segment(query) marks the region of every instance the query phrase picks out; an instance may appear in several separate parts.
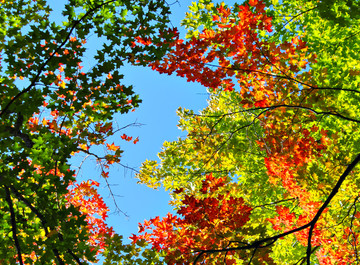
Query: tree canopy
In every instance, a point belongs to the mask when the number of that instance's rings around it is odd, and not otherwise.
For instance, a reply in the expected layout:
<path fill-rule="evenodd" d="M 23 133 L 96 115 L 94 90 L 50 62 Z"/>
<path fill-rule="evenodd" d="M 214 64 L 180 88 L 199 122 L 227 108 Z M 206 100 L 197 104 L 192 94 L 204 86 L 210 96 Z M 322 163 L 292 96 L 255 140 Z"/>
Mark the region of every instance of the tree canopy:
<path fill-rule="evenodd" d="M 356 166 L 360 159 L 357 129 L 359 120 L 359 22 L 358 1 L 249 1 L 229 7 L 224 3 L 215 4 L 207 0 L 203 0 L 192 4 L 183 22 L 188 31 L 186 40 L 178 39 L 163 59 L 149 65 L 159 73 L 176 74 L 207 87 L 210 97 L 207 107 L 199 113 L 183 108 L 179 109 L 179 128 L 187 133 L 186 138 L 164 143 L 163 150 L 159 155 L 160 161 L 145 161 L 138 176 L 139 181 L 155 188 L 162 186 L 172 192 L 172 204 L 177 215 L 151 219 L 140 225 L 140 233 L 133 236 L 133 242 L 147 241 L 153 249 L 164 252 L 164 259 L 167 264 L 352 264 L 358 263 L 359 207 L 359 170 Z"/>
<path fill-rule="evenodd" d="M 169 4 L 161 0 L 68 0 L 62 13 L 63 21 L 51 21 L 52 10 L 46 0 L 0 1 L 0 53 L 1 57 L 0 76 L 0 201 L 2 218 L 0 222 L 0 264 L 86 264 L 96 261 L 100 253 L 106 258 L 104 264 L 355 264 L 359 261 L 358 238 L 360 231 L 359 196 L 360 174 L 357 164 L 360 160 L 358 124 L 360 113 L 359 89 L 360 67 L 360 2 L 356 0 L 248 0 L 231 6 L 210 0 L 199 0 L 192 3 L 183 21 L 187 33 L 184 40 L 168 20 Z M 108 208 L 98 193 L 96 181 L 78 182 L 69 160 L 73 156 L 82 153 L 95 157 L 101 168 L 101 176 L 107 180 L 109 165 L 120 163 L 122 151 L 120 147 L 106 140 L 117 132 L 124 141 L 136 143 L 137 139 L 122 133 L 113 122 L 114 113 L 126 114 L 141 103 L 141 96 L 135 95 L 132 87 L 124 85 L 122 71 L 126 63 L 149 67 L 160 73 L 177 75 L 201 84 L 209 93 L 208 106 L 199 113 L 179 107 L 179 127 L 187 136 L 172 142 L 165 142 L 158 161 L 144 161 L 137 179 L 152 188 L 163 187 L 170 192 L 174 213 L 149 219 L 139 224 L 139 232 L 131 236 L 132 243 L 128 244 L 106 224 Z M 102 46 L 95 51 L 90 50 L 87 42 L 92 34 L 102 40 Z M 95 66 L 85 71 L 82 64 L 91 55 Z"/>
<path fill-rule="evenodd" d="M 108 208 L 96 190 L 97 182 L 91 181 L 76 183 L 76 172 L 70 167 L 69 159 L 80 152 L 95 157 L 101 168 L 101 175 L 107 179 L 109 165 L 119 162 L 122 151 L 119 146 L 106 142 L 107 138 L 121 130 L 112 123 L 114 113 L 126 113 L 137 107 L 141 101 L 131 87 L 123 84 L 121 71 L 126 62 L 141 65 L 161 58 L 175 34 L 168 20 L 169 6 L 163 1 L 95 1 L 71 0 L 66 2 L 62 15 L 63 21 L 50 18 L 53 12 L 46 0 L 0 1 L 0 52 L 1 56 L 0 87 L 0 178 L 1 232 L 0 264 L 85 264 L 96 261 L 97 254 L 106 248 L 106 239 L 115 233 L 105 224 Z M 91 34 L 101 38 L 103 45 L 93 52 L 86 43 Z M 94 67 L 85 71 L 82 62 L 90 56 L 94 57 Z M 139 141 L 123 133 L 122 139 L 135 142 Z M 104 146 L 105 150 L 102 154 L 96 146 Z"/>

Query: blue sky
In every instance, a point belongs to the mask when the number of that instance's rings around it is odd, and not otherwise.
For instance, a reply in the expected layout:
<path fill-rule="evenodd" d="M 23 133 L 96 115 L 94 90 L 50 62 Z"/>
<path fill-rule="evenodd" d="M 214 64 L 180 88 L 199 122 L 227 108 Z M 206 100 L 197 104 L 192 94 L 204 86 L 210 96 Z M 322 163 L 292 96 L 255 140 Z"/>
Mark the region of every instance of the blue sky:
<path fill-rule="evenodd" d="M 176 112 L 179 106 L 196 110 L 200 110 L 205 107 L 207 98 L 206 89 L 198 84 L 188 83 L 185 79 L 175 76 L 161 75 L 149 68 L 128 66 L 123 69 L 125 77 L 123 82 L 134 85 L 135 92 L 139 94 L 143 102 L 135 112 L 125 115 L 116 115 L 115 118 L 121 127 L 133 122 L 137 122 L 145 125 L 127 129 L 123 132 L 134 137 L 139 137 L 140 141 L 136 145 L 120 140 L 120 133 L 114 140 L 115 144 L 119 143 L 124 150 L 122 164 L 137 168 L 147 159 L 154 160 L 158 158 L 157 153 L 161 151 L 163 142 L 176 140 L 180 136 L 185 136 L 185 132 L 181 132 L 176 126 L 178 119 Z M 116 198 L 117 204 L 129 217 L 119 214 L 109 214 L 108 224 L 113 226 L 116 232 L 123 235 L 125 240 L 133 233 L 138 233 L 138 223 L 156 216 L 165 216 L 167 212 L 171 211 L 171 207 L 168 205 L 169 197 L 168 193 L 161 189 L 157 190 L 150 189 L 144 185 L 139 185 L 134 177 L 134 173 L 116 165 L 111 169 L 109 183 L 118 185 L 111 187 L 113 193 L 120 196 Z M 172 23 L 178 27 L 180 20 L 184 16 L 188 6 L 175 4 L 172 7 L 174 14 L 171 18 Z M 101 192 L 112 212 L 115 208 L 106 187 Z"/>
<path fill-rule="evenodd" d="M 157 160 L 157 153 L 160 152 L 163 142 L 176 140 L 180 136 L 185 136 L 185 132 L 182 132 L 176 127 L 178 119 L 176 115 L 176 111 L 179 106 L 199 110 L 205 107 L 207 98 L 206 90 L 202 87 L 193 83 L 187 83 L 185 79 L 178 78 L 173 76 L 161 75 L 148 69 L 141 69 L 132 67 L 127 69 L 126 81 L 131 82 L 144 101 L 137 110 L 129 115 L 116 117 L 117 121 L 122 124 L 130 123 L 136 121 L 145 125 L 138 127 L 126 130 L 126 133 L 135 137 L 139 136 L 140 141 L 135 145 L 131 143 L 126 143 L 118 138 L 117 142 L 125 149 L 121 163 L 129 166 L 138 168 L 145 159 Z M 122 211 L 126 212 L 129 216 L 129 219 L 122 215 L 110 215 L 109 224 L 113 226 L 117 232 L 126 238 L 137 231 L 138 222 L 157 216 L 165 216 L 171 209 L 168 205 L 169 197 L 167 193 L 161 189 L 157 190 L 153 190 L 143 185 L 137 184 L 133 173 L 129 170 L 125 170 L 120 166 L 114 166 L 110 172 L 111 177 L 109 182 L 119 184 L 111 189 L 115 193 L 124 197 L 117 198 L 117 202 Z M 111 209 L 112 204 L 112 200 L 107 200 Z M 104 195 L 107 192 L 105 188 Z"/>
<path fill-rule="evenodd" d="M 124 74 L 124 84 L 133 85 L 135 91 L 143 101 L 135 112 L 123 115 L 115 115 L 115 121 L 120 128 L 135 122 L 144 124 L 140 127 L 130 127 L 120 132 L 108 140 L 109 145 L 113 142 L 124 150 L 121 164 L 138 169 L 142 162 L 147 159 L 155 161 L 164 141 L 172 141 L 180 137 L 186 137 L 186 132 L 181 132 L 177 127 L 178 118 L 175 112 L 180 106 L 198 111 L 205 107 L 208 96 L 204 87 L 194 83 L 189 83 L 183 78 L 174 76 L 162 75 L 148 68 L 128 65 L 119 70 Z M 117 233 L 124 236 L 125 242 L 131 242 L 126 239 L 133 233 L 138 233 L 138 223 L 156 216 L 165 216 L 170 210 L 168 193 L 161 189 L 154 190 L 142 185 L 137 184 L 134 173 L 117 164 L 111 167 L 108 181 L 111 185 L 111 189 L 115 197 L 118 206 L 128 217 L 121 213 L 117 213 L 113 200 L 105 183 L 100 176 L 100 170 L 94 159 L 88 158 L 82 165 L 78 175 L 79 181 L 85 179 L 92 179 L 100 182 L 99 192 L 103 197 L 110 209 L 108 224 L 114 228 Z M 192 1 L 181 1 L 181 4 L 175 3 L 171 6 L 173 13 L 170 20 L 174 26 L 180 27 L 180 22 Z M 139 137 L 140 141 L 136 145 L 124 141 L 119 137 L 124 133 L 134 138 Z M 54 2 L 53 10 L 61 11 L 63 2 Z M 88 40 L 91 49 L 95 49 L 94 45 L 99 43 L 94 37 Z M 83 155 L 72 161 L 74 167 L 80 165 Z M 91 67 L 91 59 L 83 62 L 84 68 Z"/>
<path fill-rule="evenodd" d="M 124 84 L 133 85 L 135 91 L 144 102 L 134 112 L 124 115 L 115 115 L 115 120 L 120 128 L 135 122 L 144 124 L 140 127 L 130 127 L 121 132 L 108 140 L 109 145 L 113 142 L 124 150 L 121 164 L 138 169 L 143 161 L 148 160 L 158 160 L 157 153 L 161 151 L 163 141 L 173 141 L 180 137 L 186 137 L 186 132 L 180 131 L 177 127 L 178 118 L 175 111 L 181 106 L 192 110 L 196 112 L 206 107 L 208 97 L 206 89 L 199 84 L 189 83 L 183 78 L 175 76 L 162 75 L 148 68 L 127 65 L 119 71 L 125 75 Z M 127 216 L 121 213 L 116 213 L 116 208 L 105 182 L 100 176 L 100 170 L 94 159 L 88 158 L 82 165 L 78 175 L 78 180 L 92 179 L 100 182 L 99 192 L 103 197 L 110 209 L 108 223 L 119 234 L 124 236 L 125 242 L 130 242 L 127 238 L 133 233 L 138 233 L 138 223 L 156 216 L 165 216 L 170 210 L 168 193 L 161 189 L 157 190 L 150 189 L 144 185 L 137 184 L 134 172 L 126 169 L 120 165 L 115 165 L 111 168 L 108 181 L 110 185 L 118 206 Z M 180 22 L 184 17 L 192 1 L 186 0 L 179 0 L 171 5 L 172 14 L 170 18 L 173 25 L 178 27 L 183 37 L 185 34 L 184 29 L 181 29 Z M 49 1 L 54 11 L 52 18 L 59 23 L 65 0 Z M 136 145 L 124 141 L 119 137 L 124 133 L 134 138 L 139 137 L 140 141 Z M 93 35 L 87 42 L 90 50 L 98 48 L 99 41 Z M 72 160 L 72 164 L 75 168 L 80 165 L 83 156 Z M 83 61 L 84 69 L 93 65 L 90 57 Z M 227 4 L 233 3 L 235 1 L 227 1 Z"/>

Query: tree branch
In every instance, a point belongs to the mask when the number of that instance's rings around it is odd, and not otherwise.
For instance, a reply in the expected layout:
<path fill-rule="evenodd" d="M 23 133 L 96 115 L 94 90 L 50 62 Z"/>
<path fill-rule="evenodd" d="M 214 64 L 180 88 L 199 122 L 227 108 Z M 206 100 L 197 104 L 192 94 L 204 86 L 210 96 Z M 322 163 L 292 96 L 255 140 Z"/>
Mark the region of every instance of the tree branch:
<path fill-rule="evenodd" d="M 69 248 L 67 251 L 75 260 L 79 265 L 82 265 L 83 264 L 78 256 L 73 253 Z"/>
<path fill-rule="evenodd" d="M 33 213 L 39 218 L 42 224 L 46 236 L 50 233 L 46 224 L 47 222 L 44 216 L 20 193 L 12 186 L 10 186 L 10 190 L 15 194 L 17 198 L 30 208 Z M 60 265 L 66 265 L 60 256 L 59 251 L 55 248 L 52 249 L 52 250 L 58 261 Z M 77 262 L 80 265 L 82 264 L 79 258 L 69 249 L 67 251 Z M 63 241 L 63 237 L 59 236 L 60 241 Z"/>
<path fill-rule="evenodd" d="M 110 3 L 117 1 L 118 0 L 111 0 L 100 4 L 89 10 L 78 20 L 75 21 L 73 25 L 69 30 L 68 34 L 67 35 L 63 41 L 55 50 L 49 57 L 40 67 L 35 77 L 28 86 L 28 87 L 19 92 L 16 96 L 13 97 L 1 111 L 0 113 L 0 117 L 5 113 L 14 102 L 24 94 L 30 91 L 31 89 L 35 84 L 38 80 L 41 74 L 49 62 L 55 55 L 68 41 L 69 40 L 72 33 L 77 26 L 87 17 L 96 10 L 101 7 Z"/>
<path fill-rule="evenodd" d="M 307 264 L 310 265 L 311 245 L 311 239 L 313 231 L 314 228 L 316 223 L 320 217 L 322 213 L 329 204 L 332 199 L 337 193 L 340 187 L 346 178 L 358 163 L 359 163 L 360 159 L 360 154 L 358 154 L 356 158 L 353 161 L 346 169 L 339 179 L 329 195 L 326 200 L 320 208 L 317 213 L 313 219 L 310 223 L 311 224 L 309 232 L 308 240 L 307 255 Z"/>
<path fill-rule="evenodd" d="M 339 178 L 336 184 L 327 198 L 321 207 L 320 207 L 315 216 L 310 222 L 302 226 L 280 234 L 271 237 L 256 241 L 252 243 L 245 246 L 229 248 L 208 250 L 201 250 L 194 260 L 193 264 L 196 265 L 196 264 L 204 254 L 211 253 L 217 253 L 230 251 L 245 250 L 257 248 L 263 248 L 269 246 L 275 242 L 279 239 L 284 237 L 290 234 L 292 234 L 310 227 L 308 241 L 309 242 L 307 250 L 307 264 L 310 264 L 310 258 L 312 251 L 311 244 L 311 240 L 312 234 L 314 227 L 324 210 L 328 206 L 332 199 L 337 193 L 342 184 L 346 178 L 359 162 L 360 160 L 360 154 L 358 154 L 351 164 L 348 166 L 344 172 Z M 265 245 L 262 244 L 269 242 L 269 244 Z"/>
<path fill-rule="evenodd" d="M 19 264 L 22 265 L 24 264 L 22 258 L 21 248 L 18 239 L 17 234 L 17 230 L 16 219 L 12 201 L 11 198 L 9 188 L 6 186 L 4 186 L 6 195 L 6 200 L 9 206 L 11 218 L 12 234 L 17 252 L 18 256 Z"/>
<path fill-rule="evenodd" d="M 275 105 L 267 107 L 258 107 L 246 109 L 244 109 L 237 111 L 222 114 L 218 115 L 212 115 L 192 114 L 187 114 L 189 115 L 202 117 L 217 118 L 222 118 L 222 117 L 240 113 L 254 111 L 259 110 L 263 110 L 257 117 L 266 112 L 272 110 L 283 107 L 286 108 L 293 108 L 307 110 L 312 112 L 317 115 L 329 115 L 334 116 L 350 121 L 357 123 L 360 123 L 360 120 L 355 119 L 344 116 L 343 115 L 336 112 L 326 111 L 319 111 L 312 109 L 312 108 L 299 105 L 292 105 L 283 104 L 279 105 Z M 351 90 L 346 90 L 349 91 Z"/>

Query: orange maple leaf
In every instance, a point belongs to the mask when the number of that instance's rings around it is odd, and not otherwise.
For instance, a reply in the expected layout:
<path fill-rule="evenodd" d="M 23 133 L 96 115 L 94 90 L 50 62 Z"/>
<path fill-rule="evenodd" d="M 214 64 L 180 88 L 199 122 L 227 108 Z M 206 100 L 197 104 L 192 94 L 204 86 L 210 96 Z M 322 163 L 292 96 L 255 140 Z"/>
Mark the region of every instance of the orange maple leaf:
<path fill-rule="evenodd" d="M 107 145 L 107 149 L 111 151 L 115 151 L 119 149 L 120 147 L 115 145 L 114 143 L 110 144 L 112 145 L 106 144 Z"/>

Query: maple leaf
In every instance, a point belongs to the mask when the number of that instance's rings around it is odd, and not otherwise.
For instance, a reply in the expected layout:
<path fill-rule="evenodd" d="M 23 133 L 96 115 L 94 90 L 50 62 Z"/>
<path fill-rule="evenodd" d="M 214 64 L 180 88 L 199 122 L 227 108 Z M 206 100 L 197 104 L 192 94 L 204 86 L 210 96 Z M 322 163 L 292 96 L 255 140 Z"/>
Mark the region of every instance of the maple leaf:
<path fill-rule="evenodd" d="M 106 145 L 108 150 L 113 151 L 115 151 L 119 149 L 120 147 L 115 145 L 113 142 L 110 146 L 109 144 Z"/>
<path fill-rule="evenodd" d="M 258 2 L 258 0 L 249 0 L 249 4 L 252 6 L 256 6 Z"/>
<path fill-rule="evenodd" d="M 254 104 L 255 107 L 267 107 L 267 100 L 259 100 L 261 101 L 256 101 Z"/>

